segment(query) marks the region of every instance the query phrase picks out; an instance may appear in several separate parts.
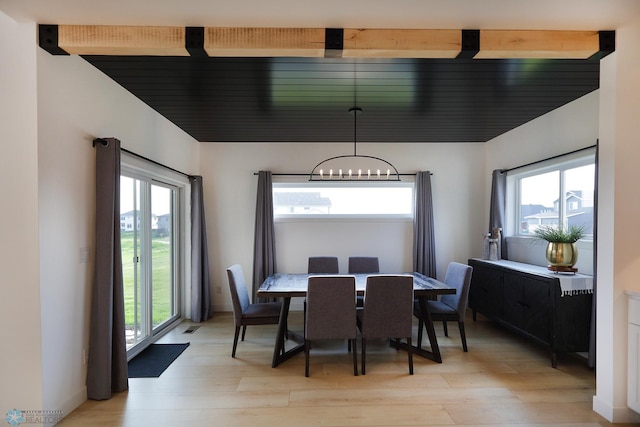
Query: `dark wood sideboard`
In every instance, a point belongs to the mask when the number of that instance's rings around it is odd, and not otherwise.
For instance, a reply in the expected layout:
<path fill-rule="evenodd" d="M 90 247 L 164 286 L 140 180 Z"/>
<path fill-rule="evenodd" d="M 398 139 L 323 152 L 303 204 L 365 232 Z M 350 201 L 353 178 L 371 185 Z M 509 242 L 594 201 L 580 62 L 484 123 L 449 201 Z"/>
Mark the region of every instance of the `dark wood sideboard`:
<path fill-rule="evenodd" d="M 510 261 L 490 261 L 474 258 L 467 261 L 473 268 L 469 299 L 469 305 L 472 310 L 474 322 L 477 312 L 535 342 L 549 347 L 551 354 L 551 365 L 557 368 L 557 354 L 563 352 L 585 352 L 589 350 L 589 343 L 592 303 L 592 294 L 584 293 L 563 296 L 558 275 L 550 272 L 546 268 Z"/>

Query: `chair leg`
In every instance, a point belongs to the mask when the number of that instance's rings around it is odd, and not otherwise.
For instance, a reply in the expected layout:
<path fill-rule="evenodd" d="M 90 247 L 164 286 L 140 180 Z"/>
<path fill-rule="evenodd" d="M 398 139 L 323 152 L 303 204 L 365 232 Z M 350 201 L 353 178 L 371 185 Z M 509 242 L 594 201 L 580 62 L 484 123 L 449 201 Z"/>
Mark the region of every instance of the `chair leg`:
<path fill-rule="evenodd" d="M 353 341 L 353 360 L 354 376 L 358 376 L 357 357 L 357 342 L 355 337 L 353 340 L 349 340 L 349 342 Z"/>
<path fill-rule="evenodd" d="M 465 331 L 464 324 L 464 322 L 458 322 L 459 326 L 460 333 L 463 347 L 464 352 L 466 352 L 468 351 L 467 347 Z"/>
<path fill-rule="evenodd" d="M 348 352 L 351 353 L 352 349 L 352 344 L 351 339 L 349 339 L 347 340 L 348 348 Z"/>
<path fill-rule="evenodd" d="M 408 357 L 409 371 L 410 375 L 414 375 L 413 362 L 413 351 L 408 349 L 407 354 L 408 352 Z M 407 339 L 407 343 L 410 349 L 411 349 L 412 344 L 412 340 L 410 335 Z"/>
<path fill-rule="evenodd" d="M 444 334 L 448 337 L 448 333 L 447 322 L 445 321 L 443 321 Z"/>
<path fill-rule="evenodd" d="M 310 349 L 311 347 L 310 340 L 305 339 L 305 377 L 309 377 L 309 367 Z"/>
<path fill-rule="evenodd" d="M 421 348 L 422 346 L 422 338 L 423 334 L 424 322 L 421 317 L 420 319 L 419 317 L 418 334 L 418 348 Z"/>
<path fill-rule="evenodd" d="M 366 365 L 365 367 L 366 359 L 366 338 L 363 337 L 362 340 L 362 354 L 361 359 L 362 371 L 362 375 L 365 375 L 366 373 Z"/>
<path fill-rule="evenodd" d="M 306 334 L 306 320 L 307 306 L 307 302 L 306 297 L 303 302 L 303 333 Z"/>
<path fill-rule="evenodd" d="M 243 325 L 241 340 L 242 341 L 246 340 L 245 339 L 245 335 L 247 326 L 245 325 Z"/>
<path fill-rule="evenodd" d="M 232 354 L 232 358 L 235 358 L 236 348 L 237 346 L 240 329 L 240 326 L 236 326 L 235 328 L 235 332 L 233 345 Z"/>

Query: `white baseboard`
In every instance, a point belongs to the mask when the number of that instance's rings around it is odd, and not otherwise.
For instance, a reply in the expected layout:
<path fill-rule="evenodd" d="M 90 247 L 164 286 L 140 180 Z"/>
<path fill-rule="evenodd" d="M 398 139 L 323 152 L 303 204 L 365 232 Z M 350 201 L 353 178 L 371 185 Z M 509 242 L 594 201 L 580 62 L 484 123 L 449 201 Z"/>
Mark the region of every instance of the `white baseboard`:
<path fill-rule="evenodd" d="M 627 407 L 614 407 L 596 396 L 593 396 L 593 410 L 600 415 L 612 423 L 640 423 L 640 415 Z"/>
<path fill-rule="evenodd" d="M 63 417 L 67 416 L 74 410 L 87 400 L 87 389 L 84 385 L 79 391 L 74 394 L 62 404 L 60 409 L 63 411 Z"/>

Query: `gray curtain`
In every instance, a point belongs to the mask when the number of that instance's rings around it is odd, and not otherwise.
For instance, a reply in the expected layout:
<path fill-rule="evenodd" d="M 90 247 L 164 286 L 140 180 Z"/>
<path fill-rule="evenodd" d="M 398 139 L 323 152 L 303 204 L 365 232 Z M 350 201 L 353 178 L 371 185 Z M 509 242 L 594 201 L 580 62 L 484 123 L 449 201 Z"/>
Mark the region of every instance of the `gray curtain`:
<path fill-rule="evenodd" d="M 506 183 L 507 173 L 502 170 L 494 170 L 492 174 L 492 179 L 489 222 L 489 233 L 495 228 L 502 228 L 501 241 L 501 259 L 508 259 L 507 252 L 507 248 L 505 236 L 505 227 L 506 193 Z"/>
<path fill-rule="evenodd" d="M 434 278 L 436 277 L 436 269 L 434 227 L 433 212 L 431 181 L 431 173 L 427 171 L 421 171 L 416 174 L 415 183 L 415 197 L 413 255 L 413 270 Z"/>
<path fill-rule="evenodd" d="M 258 174 L 258 180 L 255 223 L 254 248 L 253 271 L 253 292 L 252 296 L 254 302 L 259 301 L 256 297 L 256 291 L 268 276 L 276 272 L 276 255 L 273 210 L 272 179 L 272 173 L 268 171 L 260 171 Z"/>
<path fill-rule="evenodd" d="M 113 393 L 120 392 L 128 389 L 128 374 L 126 350 L 123 281 L 120 236 L 120 141 L 114 138 L 99 139 L 101 143 L 96 144 L 96 230 L 95 273 L 92 291 L 90 333 L 87 379 L 87 394 L 90 399 L 99 400 L 110 399 Z"/>
<path fill-rule="evenodd" d="M 595 368 L 596 360 L 596 350 L 597 298 L 597 240 L 598 235 L 597 231 L 598 215 L 598 188 L 599 154 L 599 141 L 596 142 L 595 165 L 594 201 L 593 222 L 593 289 L 590 334 L 590 339 L 588 357 L 588 366 L 591 368 Z"/>
<path fill-rule="evenodd" d="M 212 312 L 207 240 L 203 199 L 203 181 L 201 176 L 190 176 L 189 180 L 191 184 L 191 320 L 195 322 L 202 322 L 212 317 Z"/>

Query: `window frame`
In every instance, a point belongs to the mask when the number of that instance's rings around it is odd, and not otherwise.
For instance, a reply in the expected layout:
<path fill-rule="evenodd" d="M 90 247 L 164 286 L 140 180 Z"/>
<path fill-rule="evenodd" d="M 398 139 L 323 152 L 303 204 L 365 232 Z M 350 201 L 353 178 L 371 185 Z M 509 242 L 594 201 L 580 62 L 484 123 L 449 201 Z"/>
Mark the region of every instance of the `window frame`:
<path fill-rule="evenodd" d="M 176 249 L 173 275 L 175 282 L 173 293 L 175 314 L 169 319 L 152 329 L 151 335 L 127 350 L 127 356 L 129 360 L 139 353 L 150 344 L 156 341 L 180 323 L 188 309 L 186 305 L 189 297 L 186 291 L 190 246 L 189 241 L 190 235 L 188 231 L 190 227 L 189 212 L 190 184 L 187 177 L 123 151 L 121 157 L 121 168 L 120 175 L 144 181 L 150 184 L 175 190 L 172 202 L 174 210 L 173 215 L 173 225 L 175 232 L 172 238 L 172 242 Z"/>
<path fill-rule="evenodd" d="M 562 194 L 566 193 L 564 173 L 568 170 L 589 165 L 595 165 L 596 161 L 595 156 L 596 149 L 595 147 L 583 150 L 526 166 L 520 168 L 516 171 L 507 173 L 507 186 L 506 209 L 505 215 L 506 221 L 506 236 L 521 238 L 536 238 L 531 234 L 527 234 L 521 233 L 520 221 L 521 205 L 520 182 L 522 179 L 555 171 L 559 171 L 559 189 L 558 198 L 562 200 Z M 560 220 L 564 220 L 566 213 L 564 204 L 560 202 L 559 211 L 559 216 Z M 593 240 L 592 234 L 585 236 L 582 240 L 590 241 Z M 594 192 L 597 184 L 594 181 Z"/>
<path fill-rule="evenodd" d="M 311 182 L 307 180 L 295 179 L 292 177 L 283 176 L 278 179 L 273 178 L 272 187 L 274 193 L 278 187 L 299 188 L 309 189 L 316 188 L 324 188 L 328 187 L 335 188 L 387 188 L 391 187 L 411 189 L 411 212 L 406 214 L 368 214 L 364 213 L 346 214 L 284 214 L 275 212 L 276 206 L 274 202 L 274 222 L 303 221 L 344 220 L 349 221 L 384 220 L 395 220 L 404 221 L 413 220 L 415 205 L 415 183 L 413 179 L 389 182 L 385 181 L 358 181 L 354 180 L 346 182 L 344 181 L 317 181 Z"/>

